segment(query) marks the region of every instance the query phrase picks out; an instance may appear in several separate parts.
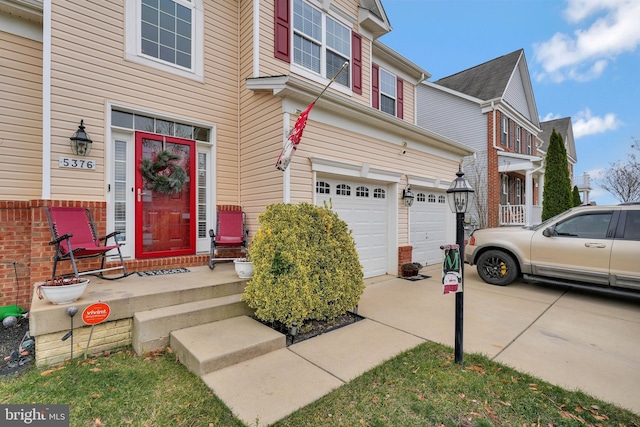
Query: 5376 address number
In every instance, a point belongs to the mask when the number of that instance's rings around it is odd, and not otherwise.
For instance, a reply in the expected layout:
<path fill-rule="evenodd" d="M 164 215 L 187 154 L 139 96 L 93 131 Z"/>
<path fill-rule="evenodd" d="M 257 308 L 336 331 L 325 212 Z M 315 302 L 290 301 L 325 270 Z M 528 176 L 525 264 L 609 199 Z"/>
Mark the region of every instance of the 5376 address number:
<path fill-rule="evenodd" d="M 94 160 L 79 159 L 64 157 L 59 157 L 59 167 L 64 168 L 84 169 L 91 170 L 96 170 L 96 161 Z"/>

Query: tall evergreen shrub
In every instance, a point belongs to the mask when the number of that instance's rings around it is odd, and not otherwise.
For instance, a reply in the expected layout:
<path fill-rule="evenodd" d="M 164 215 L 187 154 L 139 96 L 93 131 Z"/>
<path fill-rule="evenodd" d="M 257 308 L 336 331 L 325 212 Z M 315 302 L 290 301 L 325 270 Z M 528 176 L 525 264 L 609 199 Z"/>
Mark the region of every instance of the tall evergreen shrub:
<path fill-rule="evenodd" d="M 582 201 L 581 199 L 579 190 L 577 186 L 574 186 L 573 189 L 572 198 L 573 196 L 573 206 L 578 206 L 582 205 Z"/>
<path fill-rule="evenodd" d="M 543 221 L 565 211 L 573 206 L 573 201 L 566 149 L 561 135 L 554 128 L 552 132 L 546 158 L 546 165 L 544 186 L 543 190 L 542 217 Z"/>
<path fill-rule="evenodd" d="M 242 299 L 252 308 L 259 319 L 270 322 L 279 322 L 289 327 L 296 321 L 300 327 L 307 320 L 330 320 L 356 307 L 364 290 L 363 272 L 351 233 L 346 223 L 332 210 L 307 203 L 293 204 L 270 204 L 259 217 L 260 226 L 251 243 L 251 255 L 255 272 L 245 288 Z"/>

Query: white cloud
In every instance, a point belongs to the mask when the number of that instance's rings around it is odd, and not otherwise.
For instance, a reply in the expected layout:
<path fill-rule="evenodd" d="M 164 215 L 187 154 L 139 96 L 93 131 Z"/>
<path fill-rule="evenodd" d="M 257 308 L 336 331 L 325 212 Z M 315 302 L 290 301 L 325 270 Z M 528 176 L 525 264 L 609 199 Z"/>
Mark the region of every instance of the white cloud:
<path fill-rule="evenodd" d="M 583 136 L 591 135 L 617 129 L 621 123 L 614 113 L 608 113 L 601 117 L 592 115 L 590 109 L 583 110 L 575 115 L 572 120 L 572 126 L 575 140 Z"/>
<path fill-rule="evenodd" d="M 550 112 L 540 119 L 540 121 L 544 122 L 561 118 L 561 116 L 560 115 Z"/>
<path fill-rule="evenodd" d="M 547 41 L 534 44 L 534 59 L 542 65 L 544 72 L 537 74 L 538 81 L 547 78 L 559 82 L 568 79 L 579 81 L 587 81 L 599 77 L 611 61 L 621 54 L 635 50 L 640 43 L 640 1 L 634 0 L 567 0 L 567 6 L 564 12 L 565 17 L 569 23 L 578 24 L 589 18 L 595 19 L 588 28 L 577 28 L 572 35 L 557 32 Z"/>

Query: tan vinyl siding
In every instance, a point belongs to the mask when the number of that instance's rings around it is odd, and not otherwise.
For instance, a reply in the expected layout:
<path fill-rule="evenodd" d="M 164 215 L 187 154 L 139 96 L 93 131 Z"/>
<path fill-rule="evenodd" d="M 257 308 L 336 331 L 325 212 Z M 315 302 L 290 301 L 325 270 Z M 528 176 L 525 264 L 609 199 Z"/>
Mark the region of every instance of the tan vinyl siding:
<path fill-rule="evenodd" d="M 237 2 L 228 2 L 221 0 L 204 2 L 204 82 L 188 79 L 168 72 L 125 60 L 124 1 L 114 0 L 90 3 L 78 0 L 54 2 L 52 6 L 52 146 L 51 197 L 65 199 L 105 200 L 104 170 L 106 128 L 105 105 L 110 102 L 150 111 L 158 114 L 210 123 L 216 126 L 217 161 L 216 174 L 217 193 L 224 196 L 226 203 L 235 202 L 238 184 L 237 159 L 238 99 L 238 41 Z M 87 131 L 94 142 L 89 158 L 97 161 L 97 172 L 58 169 L 57 164 L 59 155 L 69 156 L 68 139 L 77 127 L 80 119 L 84 119 Z M 95 20 L 86 20 L 87 16 L 99 17 L 102 25 L 96 25 Z"/>
<path fill-rule="evenodd" d="M 264 211 L 264 207 L 269 204 L 283 201 L 282 182 L 282 172 L 275 169 L 275 164 L 282 148 L 283 134 L 281 106 L 281 100 L 270 95 L 257 93 L 246 93 L 243 101 L 241 135 L 241 202 L 247 214 L 251 237 L 258 227 L 257 216 Z"/>
<path fill-rule="evenodd" d="M 0 163 L 0 200 L 28 200 L 41 197 L 42 167 L 42 133 L 41 129 L 42 117 L 42 91 L 41 87 L 42 73 L 42 43 L 0 31 L 0 100 Z"/>

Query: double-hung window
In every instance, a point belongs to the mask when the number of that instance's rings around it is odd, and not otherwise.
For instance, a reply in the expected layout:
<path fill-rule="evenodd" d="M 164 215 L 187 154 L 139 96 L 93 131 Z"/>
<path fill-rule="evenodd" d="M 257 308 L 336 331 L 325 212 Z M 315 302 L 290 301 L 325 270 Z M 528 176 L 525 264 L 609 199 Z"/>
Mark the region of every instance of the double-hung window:
<path fill-rule="evenodd" d="M 351 62 L 351 32 L 349 28 L 302 0 L 294 0 L 293 17 L 293 59 L 294 63 L 326 78 L 333 78 L 345 62 Z M 350 87 L 350 71 L 346 68 L 338 77 L 336 82 L 346 87 Z"/>
<path fill-rule="evenodd" d="M 126 58 L 129 60 L 183 75 L 190 78 L 203 79 L 203 19 L 202 0 L 126 0 Z"/>
<path fill-rule="evenodd" d="M 396 115 L 396 103 L 397 99 L 396 84 L 396 76 L 381 68 L 380 69 L 380 110 L 392 115 Z"/>
<path fill-rule="evenodd" d="M 503 146 L 507 146 L 508 140 L 508 120 L 505 116 L 502 119 L 501 145 Z"/>

